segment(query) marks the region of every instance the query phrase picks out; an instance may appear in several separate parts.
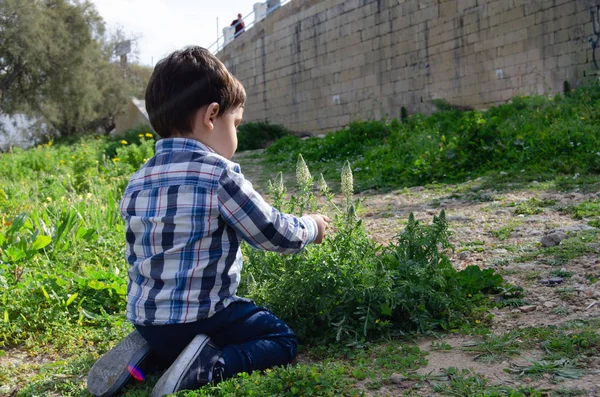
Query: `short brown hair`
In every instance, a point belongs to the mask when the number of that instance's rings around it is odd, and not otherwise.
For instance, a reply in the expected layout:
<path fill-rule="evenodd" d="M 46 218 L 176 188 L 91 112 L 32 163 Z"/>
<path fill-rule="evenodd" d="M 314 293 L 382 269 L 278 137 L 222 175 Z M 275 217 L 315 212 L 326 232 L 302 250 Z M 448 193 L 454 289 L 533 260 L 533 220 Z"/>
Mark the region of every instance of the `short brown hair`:
<path fill-rule="evenodd" d="M 161 137 L 166 138 L 178 133 L 184 135 L 192 132 L 194 114 L 202 107 L 214 102 L 220 104 L 218 118 L 229 109 L 245 105 L 246 95 L 243 86 L 226 68 L 223 63 L 207 50 L 200 47 L 189 47 L 175 52 L 158 62 L 153 72 L 147 87 L 145 97 L 145 104 L 152 127 Z"/>

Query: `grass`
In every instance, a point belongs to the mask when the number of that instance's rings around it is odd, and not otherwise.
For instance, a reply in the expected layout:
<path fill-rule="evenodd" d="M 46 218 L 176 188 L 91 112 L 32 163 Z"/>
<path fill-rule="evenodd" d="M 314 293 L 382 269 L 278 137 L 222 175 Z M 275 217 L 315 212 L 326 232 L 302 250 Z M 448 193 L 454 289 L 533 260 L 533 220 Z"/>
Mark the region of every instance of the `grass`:
<path fill-rule="evenodd" d="M 465 332 L 481 338 L 467 350 L 479 361 L 491 362 L 518 355 L 529 349 L 542 349 L 544 357 L 519 370 L 525 376 L 547 374 L 558 381 L 568 373 L 579 374 L 600 354 L 596 322 L 579 322 L 560 327 L 534 327 L 494 336 L 488 330 L 491 306 L 519 307 L 526 303 L 523 291 L 506 285 L 499 274 L 472 266 L 458 273 L 446 255 L 451 249 L 447 225 L 440 215 L 436 223 L 408 221 L 395 243 L 385 248 L 371 242 L 358 221 L 340 232 L 345 219 L 337 219 L 338 236 L 317 250 L 307 250 L 302 258 L 287 261 L 278 256 L 264 257 L 247 252 L 244 292 L 275 310 L 302 335 L 302 362 L 293 366 L 237 377 L 221 385 L 179 395 L 218 396 L 275 395 L 356 396 L 383 389 L 400 376 L 407 395 L 419 395 L 418 387 L 433 382 L 438 393 L 457 396 L 540 395 L 538 390 L 493 385 L 480 374 L 449 369 L 440 377 L 416 376 L 414 371 L 427 365 L 427 354 L 413 344 L 418 335 Z M 27 151 L 16 150 L 0 155 L 0 361 L 0 394 L 86 396 L 85 378 L 92 363 L 133 328 L 124 318 L 127 265 L 123 258 L 124 225 L 118 214 L 119 199 L 130 175 L 153 154 L 154 137 L 142 129 L 119 138 L 90 137 L 77 141 L 48 143 Z M 302 141 L 287 135 L 267 151 L 269 169 L 278 168 L 302 150 L 310 165 L 333 180 L 347 160 L 351 161 L 358 189 L 398 189 L 409 196 L 421 194 L 410 186 L 423 185 L 440 197 L 432 205 L 453 197 L 486 207 L 492 212 L 505 205 L 498 201 L 499 192 L 518 189 L 599 191 L 600 187 L 597 158 L 584 151 L 597 144 L 597 116 L 587 108 L 600 98 L 597 87 L 582 89 L 570 98 L 522 98 L 486 113 L 446 110 L 430 117 L 415 115 L 403 123 L 390 121 L 358 123 L 325 138 Z M 506 248 L 512 255 L 493 262 L 499 267 L 514 261 L 537 260 L 560 267 L 581 256 L 594 255 L 600 232 L 591 231 L 572 236 L 553 248 L 508 244 L 488 248 Z M 576 218 L 588 219 L 591 225 L 598 219 L 598 200 L 590 200 L 565 209 Z M 540 214 L 557 204 L 536 199 L 510 204 L 518 215 Z M 145 382 L 126 387 L 124 396 L 147 396 L 159 374 L 150 374 Z M 499 240 L 507 240 L 521 221 L 515 220 L 491 233 Z M 457 249 L 484 252 L 489 244 L 477 241 L 459 243 Z M 562 286 L 554 289 L 564 300 L 577 298 L 576 291 Z M 441 339 L 432 343 L 431 350 L 447 351 L 452 348 Z M 570 130 L 581 143 L 571 148 L 565 139 Z M 550 275 L 569 278 L 571 271 L 551 270 Z M 570 313 L 568 305 L 553 309 L 558 316 Z M 538 161 L 540 153 L 552 160 L 550 164 Z M 501 274 L 519 276 L 518 270 L 504 270 Z M 590 283 L 597 281 L 597 274 L 585 274 Z M 308 209 L 312 204 L 301 200 L 294 203 Z M 553 117 L 554 123 L 544 121 L 546 115 Z"/>
<path fill-rule="evenodd" d="M 351 161 L 358 190 L 377 189 L 389 190 L 410 186 L 421 186 L 429 184 L 462 182 L 486 176 L 495 183 L 481 184 L 482 188 L 504 185 L 514 188 L 518 184 L 535 182 L 542 186 L 553 182 L 558 190 L 578 188 L 584 190 L 597 188 L 600 169 L 600 139 L 598 117 L 596 109 L 600 100 L 600 84 L 579 88 L 570 95 L 542 96 L 515 98 L 511 103 L 491 108 L 487 111 L 459 111 L 450 107 L 442 107 L 440 111 L 430 116 L 415 115 L 403 121 L 393 120 L 358 122 L 325 137 L 302 140 L 292 136 L 284 137 L 266 150 L 266 161 L 283 168 L 290 167 L 299 153 L 320 172 L 332 179 L 338 174 L 345 161 Z M 472 192 L 473 200 L 490 201 L 494 199 L 493 194 Z M 528 212 L 540 210 L 531 205 L 521 210 Z"/>
<path fill-rule="evenodd" d="M 600 352 L 600 336 L 596 331 L 599 324 L 598 320 L 567 323 L 560 327 L 532 327 L 517 329 L 498 335 L 491 333 L 484 335 L 482 341 L 466 347 L 463 349 L 475 354 L 474 359 L 486 362 L 499 362 L 511 357 L 515 357 L 530 349 L 539 349 L 544 352 L 542 360 L 532 360 L 529 365 L 511 368 L 509 372 L 522 376 L 540 376 L 544 374 L 549 374 L 557 381 L 568 378 L 576 379 L 585 374 L 589 366 Z"/>

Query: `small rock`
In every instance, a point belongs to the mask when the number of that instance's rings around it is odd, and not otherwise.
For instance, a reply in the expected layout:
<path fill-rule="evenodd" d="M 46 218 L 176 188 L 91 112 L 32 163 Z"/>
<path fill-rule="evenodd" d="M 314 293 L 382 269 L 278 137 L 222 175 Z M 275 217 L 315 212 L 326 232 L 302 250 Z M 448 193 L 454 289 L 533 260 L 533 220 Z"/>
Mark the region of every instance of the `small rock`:
<path fill-rule="evenodd" d="M 402 375 L 398 373 L 395 373 L 390 376 L 390 381 L 394 384 L 400 384 L 407 379 L 407 378 Z"/>
<path fill-rule="evenodd" d="M 374 216 L 374 212 L 368 212 L 363 215 L 366 217 L 372 217 Z"/>
<path fill-rule="evenodd" d="M 506 210 L 497 210 L 495 213 L 495 215 L 509 215 L 510 213 L 510 211 Z"/>
<path fill-rule="evenodd" d="M 523 306 L 519 308 L 521 312 L 526 313 L 535 311 L 537 308 L 537 306 L 535 305 L 526 305 L 528 306 Z"/>
<path fill-rule="evenodd" d="M 555 232 L 544 236 L 543 236 L 541 240 L 540 241 L 544 247 L 550 247 L 558 245 L 563 240 L 567 238 L 567 237 L 566 233 L 558 231 Z"/>
<path fill-rule="evenodd" d="M 468 258 L 469 257 L 469 253 L 468 251 L 464 251 L 459 254 L 459 258 L 460 260 L 464 260 Z"/>
<path fill-rule="evenodd" d="M 505 249 L 496 249 L 491 252 L 496 255 L 501 255 L 506 254 L 509 252 Z"/>
<path fill-rule="evenodd" d="M 472 219 L 461 215 L 455 215 L 451 216 L 448 216 L 447 219 L 448 221 L 453 222 L 461 222 L 465 223 L 472 222 Z"/>
<path fill-rule="evenodd" d="M 554 302 L 550 301 L 546 301 L 543 305 L 545 307 L 551 309 L 557 306 L 558 305 Z"/>
<path fill-rule="evenodd" d="M 560 284 L 564 281 L 564 278 L 560 277 L 551 277 L 548 279 L 544 279 L 539 282 L 543 285 L 551 286 L 555 285 Z"/>

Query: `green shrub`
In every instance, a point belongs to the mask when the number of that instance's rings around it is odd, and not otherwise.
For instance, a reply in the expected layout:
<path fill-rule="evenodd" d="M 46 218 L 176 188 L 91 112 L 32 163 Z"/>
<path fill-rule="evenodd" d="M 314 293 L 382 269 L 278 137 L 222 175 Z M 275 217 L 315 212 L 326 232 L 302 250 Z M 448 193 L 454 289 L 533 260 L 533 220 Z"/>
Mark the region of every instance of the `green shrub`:
<path fill-rule="evenodd" d="M 262 122 L 251 122 L 242 124 L 238 128 L 238 146 L 237 151 L 253 150 L 267 148 L 272 142 L 291 134 L 283 125 L 271 124 L 267 121 Z"/>
<path fill-rule="evenodd" d="M 346 379 L 346 370 L 343 366 L 330 364 L 304 365 L 300 364 L 292 367 L 286 368 L 279 367 L 268 370 L 263 373 L 255 372 L 250 375 L 246 374 L 241 374 L 214 387 L 209 386 L 195 391 L 178 392 L 178 396 L 187 397 L 203 397 L 234 396 L 238 397 L 255 396 L 270 396 L 274 397 L 297 396 L 326 396 L 330 397 L 359 396 L 360 392 L 353 389 L 350 381 Z"/>
<path fill-rule="evenodd" d="M 552 97 L 540 96 L 514 98 L 511 103 L 493 107 L 485 112 L 476 110 L 466 111 L 459 110 L 443 101 L 436 102 L 439 111 L 430 116 L 416 114 L 401 122 L 394 120 L 355 122 L 340 130 L 329 134 L 324 139 L 312 138 L 305 140 L 291 138 L 278 141 L 265 152 L 267 162 L 288 168 L 300 152 L 320 172 L 332 179 L 345 161 L 350 161 L 355 172 L 357 190 L 420 185 L 436 182 L 457 182 L 483 175 L 506 172 L 511 179 L 530 177 L 540 178 L 561 175 L 600 173 L 600 117 L 595 110 L 600 106 L 600 84 L 578 88 L 568 96 L 556 95 Z"/>
<path fill-rule="evenodd" d="M 391 245 L 385 248 L 378 246 L 368 237 L 362 224 L 355 216 L 357 203 L 350 198 L 351 174 L 345 167 L 342 190 L 346 196 L 342 209 L 335 207 L 337 212 L 333 222 L 336 232 L 328 236 L 322 245 L 307 246 L 300 255 L 287 256 L 245 248 L 247 280 L 241 293 L 268 307 L 288 323 L 301 338 L 321 340 L 355 340 L 393 331 L 427 331 L 458 326 L 476 313 L 475 309 L 482 304 L 482 294 L 499 292 L 505 282 L 492 270 L 481 271 L 472 267 L 458 273 L 444 251 L 450 249 L 448 225 L 443 211 L 430 225 L 423 225 L 411 215 L 408 224 Z M 306 189 L 306 185 L 312 185 L 312 178 L 300 177 L 299 194 L 285 198 L 285 190 L 280 180 L 271 184 L 274 201 L 279 207 L 291 211 L 315 211 L 312 189 Z M 325 189 L 321 189 L 330 203 L 332 198 Z M 306 166 L 301 158 L 299 170 Z M 307 175 L 308 171 L 304 170 L 296 175 Z"/>

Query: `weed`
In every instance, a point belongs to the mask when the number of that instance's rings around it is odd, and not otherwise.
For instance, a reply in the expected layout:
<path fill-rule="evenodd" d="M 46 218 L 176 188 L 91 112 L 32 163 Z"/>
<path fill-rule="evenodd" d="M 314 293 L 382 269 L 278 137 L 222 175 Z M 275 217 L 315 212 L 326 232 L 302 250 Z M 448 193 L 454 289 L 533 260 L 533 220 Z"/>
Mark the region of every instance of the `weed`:
<path fill-rule="evenodd" d="M 517 227 L 522 224 L 522 221 L 515 220 L 511 220 L 508 224 L 495 231 L 492 231 L 492 235 L 493 235 L 497 238 L 502 241 L 508 239 L 510 236 L 512 232 L 514 232 Z"/>
<path fill-rule="evenodd" d="M 572 389 L 560 388 L 562 389 L 553 390 L 550 394 L 551 397 L 571 397 L 584 396 L 588 396 L 588 392 L 584 390 L 578 389 Z"/>
<path fill-rule="evenodd" d="M 309 396 L 361 396 L 362 393 L 353 389 L 352 384 L 346 377 L 346 368 L 340 365 L 330 364 L 305 365 L 300 364 L 293 367 L 285 368 L 275 368 L 262 372 L 255 372 L 250 375 L 246 374 L 241 374 L 216 386 L 206 386 L 198 390 L 179 392 L 177 396 L 188 397 L 251 396 L 292 396 L 296 395 Z"/>
<path fill-rule="evenodd" d="M 517 375 L 520 377 L 540 377 L 545 374 L 551 375 L 555 381 L 561 381 L 567 379 L 578 379 L 585 375 L 583 371 L 577 367 L 575 362 L 567 359 L 559 359 L 557 360 L 530 360 L 531 364 L 527 366 L 517 366 L 513 364 L 511 368 L 505 370 L 508 372 Z"/>
<path fill-rule="evenodd" d="M 514 207 L 514 213 L 518 215 L 530 215 L 539 214 L 544 212 L 543 207 L 551 206 L 556 204 L 556 200 L 544 200 L 540 201 L 535 198 L 531 198 L 531 199 L 517 203 L 514 202 L 509 205 L 510 207 Z"/>
<path fill-rule="evenodd" d="M 331 340 L 360 340 L 372 335 L 391 333 L 393 330 L 426 332 L 430 330 L 456 326 L 474 314 L 476 307 L 483 305 L 483 295 L 500 291 L 505 281 L 492 270 L 481 270 L 473 265 L 458 273 L 453 267 L 444 250 L 450 248 L 448 226 L 443 210 L 430 225 L 423 225 L 411 214 L 405 228 L 388 247 L 381 248 L 368 238 L 360 221 L 356 219 L 356 203 L 352 198 L 352 173 L 347 165 L 343 171 L 342 180 L 343 204 L 341 209 L 334 205 L 337 233 L 327 239 L 322 245 L 307 247 L 300 256 L 286 256 L 246 249 L 244 251 L 249 260 L 246 266 L 249 281 L 244 292 L 256 301 L 269 307 L 281 316 L 301 337 Z M 287 196 L 281 179 L 271 183 L 273 200 L 278 207 L 291 211 L 312 211 L 316 201 L 313 195 L 312 182 L 304 161 L 299 161 L 297 176 L 299 186 L 297 195 Z M 326 201 L 332 203 L 333 196 L 325 190 Z"/>
<path fill-rule="evenodd" d="M 567 279 L 572 277 L 575 273 L 568 271 L 560 269 L 558 269 L 550 272 L 550 276 L 555 277 L 559 277 Z"/>
<path fill-rule="evenodd" d="M 452 367 L 445 370 L 445 374 L 449 382 L 439 382 L 433 383 L 433 388 L 435 392 L 444 395 L 466 397 L 476 396 L 481 397 L 498 397 L 502 396 L 521 397 L 529 396 L 530 397 L 540 397 L 544 395 L 543 392 L 529 387 L 520 387 L 516 389 L 504 386 L 497 386 L 491 385 L 485 377 L 469 370 L 459 370 L 456 368 Z"/>
<path fill-rule="evenodd" d="M 445 351 L 452 350 L 452 346 L 445 342 L 436 342 L 432 341 L 431 344 L 431 346 L 432 350 L 443 351 Z"/>

